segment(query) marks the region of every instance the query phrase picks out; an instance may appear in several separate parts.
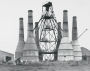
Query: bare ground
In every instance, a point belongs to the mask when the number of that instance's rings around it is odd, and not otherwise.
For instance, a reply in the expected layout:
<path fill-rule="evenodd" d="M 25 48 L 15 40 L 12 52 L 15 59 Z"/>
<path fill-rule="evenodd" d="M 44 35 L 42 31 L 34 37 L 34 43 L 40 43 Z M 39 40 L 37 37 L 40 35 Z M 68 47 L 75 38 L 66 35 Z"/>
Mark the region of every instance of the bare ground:
<path fill-rule="evenodd" d="M 78 64 L 80 65 L 74 64 L 60 63 L 44 63 L 40 64 L 38 63 L 34 63 L 36 64 L 22 65 L 0 65 L 0 71 L 90 71 L 90 64 Z"/>

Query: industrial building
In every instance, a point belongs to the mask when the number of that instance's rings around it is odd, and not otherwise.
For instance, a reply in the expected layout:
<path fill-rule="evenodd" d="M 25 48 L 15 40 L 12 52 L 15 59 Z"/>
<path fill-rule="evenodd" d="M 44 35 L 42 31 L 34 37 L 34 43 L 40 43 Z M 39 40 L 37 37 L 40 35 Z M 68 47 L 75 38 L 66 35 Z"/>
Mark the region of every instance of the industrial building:
<path fill-rule="evenodd" d="M 14 58 L 14 54 L 3 51 L 0 50 L 0 64 L 7 63 L 8 62 L 12 62 L 13 64 Z"/>
<path fill-rule="evenodd" d="M 81 47 L 82 55 L 82 61 L 84 61 L 90 63 L 90 50 L 86 49 L 88 48 Z"/>
<path fill-rule="evenodd" d="M 68 10 L 64 10 L 63 13 L 63 22 L 58 22 L 57 21 L 55 17 L 54 10 L 53 12 L 53 7 L 51 2 L 49 2 L 45 4 L 42 7 L 42 15 L 39 21 L 37 22 L 35 22 L 35 27 L 33 27 L 33 12 L 32 10 L 28 10 L 28 28 L 27 39 L 28 40 L 24 41 L 24 31 L 23 22 L 23 18 L 21 18 L 19 19 L 20 23 L 19 32 L 19 39 L 15 54 L 15 58 L 16 60 L 19 59 L 25 62 L 31 62 L 48 61 L 81 61 L 82 59 L 82 52 L 80 46 L 78 42 L 77 20 L 77 17 L 75 16 L 72 17 L 72 35 L 72 41 L 69 40 L 69 33 L 70 33 L 69 31 L 68 20 Z M 61 23 L 63 24 L 63 27 L 61 27 Z M 34 35 L 35 34 L 35 38 Z M 62 28 L 64 29 L 61 29 Z M 35 33 L 34 32 L 35 30 Z"/>

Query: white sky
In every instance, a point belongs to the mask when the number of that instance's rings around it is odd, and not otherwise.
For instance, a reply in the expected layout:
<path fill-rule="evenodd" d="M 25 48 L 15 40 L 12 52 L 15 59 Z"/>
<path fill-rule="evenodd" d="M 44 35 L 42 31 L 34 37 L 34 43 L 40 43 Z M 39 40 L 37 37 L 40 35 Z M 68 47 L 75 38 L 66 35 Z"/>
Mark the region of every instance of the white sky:
<path fill-rule="evenodd" d="M 27 13 L 28 15 L 27 11 L 29 10 L 33 10 L 34 11 L 33 15 L 34 13 L 34 22 L 39 20 L 41 16 L 42 6 L 42 4 L 47 0 L 0 0 L 0 50 L 7 51 L 7 52 L 14 53 L 18 42 L 19 22 L 19 17 L 23 17 L 24 19 L 25 39 L 26 41 L 27 31 L 27 17 L 28 19 Z M 88 29 L 88 31 L 79 38 L 80 45 L 86 48 L 90 49 L 90 28 L 89 30 L 90 26 L 90 0 L 48 0 L 51 1 L 53 4 L 55 15 L 57 19 L 57 21 L 58 21 L 62 22 L 63 12 L 64 9 L 67 9 L 68 10 L 69 22 L 70 27 L 72 23 L 72 16 L 77 16 L 78 30 L 78 35 L 83 32 L 87 27 Z"/>

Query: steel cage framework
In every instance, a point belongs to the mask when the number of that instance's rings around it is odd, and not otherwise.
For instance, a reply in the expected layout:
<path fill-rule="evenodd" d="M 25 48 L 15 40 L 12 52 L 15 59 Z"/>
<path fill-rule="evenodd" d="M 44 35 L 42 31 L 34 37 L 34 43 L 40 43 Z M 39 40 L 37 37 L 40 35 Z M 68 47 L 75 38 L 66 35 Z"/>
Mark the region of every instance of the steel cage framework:
<path fill-rule="evenodd" d="M 57 48 L 58 36 L 58 24 L 55 18 L 53 8 L 51 3 L 50 5 L 50 2 L 42 6 L 42 11 L 43 13 L 41 18 L 38 23 L 38 31 L 39 35 L 38 33 L 39 37 L 39 45 L 40 49 L 39 54 L 41 58 L 41 60 L 45 61 L 48 60 L 52 60 L 50 61 L 55 60 L 55 56 L 57 52 Z M 45 7 L 44 11 L 43 8 L 43 7 Z"/>

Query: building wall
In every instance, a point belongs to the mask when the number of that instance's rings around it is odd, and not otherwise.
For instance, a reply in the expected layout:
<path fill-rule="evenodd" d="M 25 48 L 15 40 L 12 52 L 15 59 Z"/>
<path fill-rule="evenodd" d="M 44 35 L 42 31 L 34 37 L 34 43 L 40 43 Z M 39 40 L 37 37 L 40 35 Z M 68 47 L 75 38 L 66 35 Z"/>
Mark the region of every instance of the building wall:
<path fill-rule="evenodd" d="M 9 61 L 14 61 L 14 54 L 8 53 L 9 52 L 0 51 L 0 62 L 4 61 L 5 62 L 6 60 L 6 56 L 11 57 L 11 60 Z"/>
<path fill-rule="evenodd" d="M 82 61 L 84 61 L 90 63 L 90 50 L 87 49 L 83 47 L 81 47 L 82 53 Z"/>

